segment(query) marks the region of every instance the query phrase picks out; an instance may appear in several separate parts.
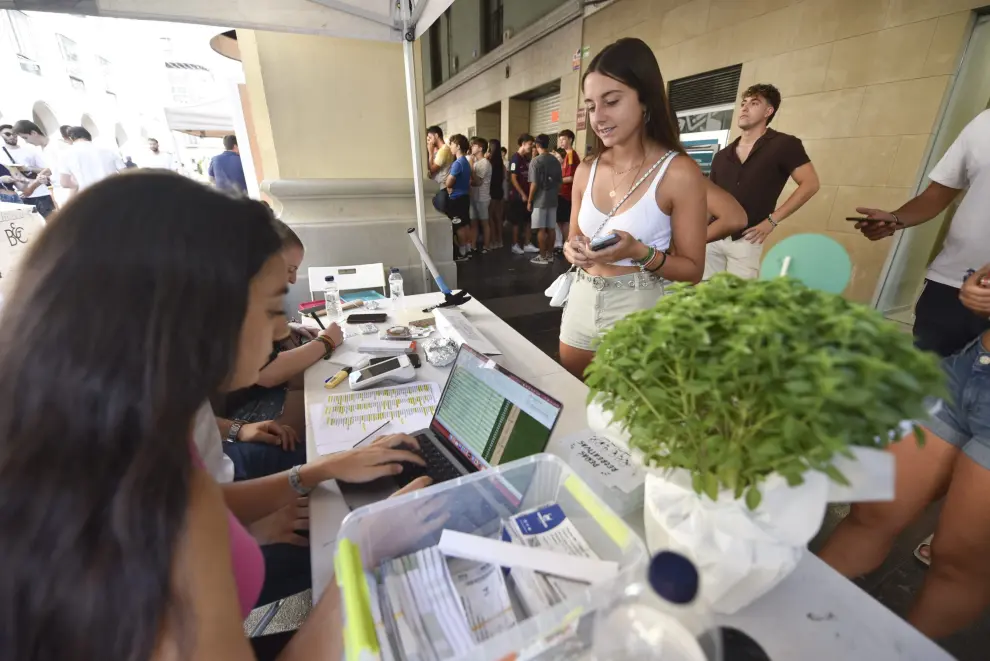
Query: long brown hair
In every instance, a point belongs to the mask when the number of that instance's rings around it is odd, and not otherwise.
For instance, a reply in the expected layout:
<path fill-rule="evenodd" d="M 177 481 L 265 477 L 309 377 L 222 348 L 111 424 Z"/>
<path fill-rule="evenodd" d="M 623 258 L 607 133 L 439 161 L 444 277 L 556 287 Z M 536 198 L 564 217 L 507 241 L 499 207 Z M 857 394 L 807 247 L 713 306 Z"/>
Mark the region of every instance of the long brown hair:
<path fill-rule="evenodd" d="M 209 396 L 222 388 L 234 367 L 252 279 L 281 247 L 268 210 L 258 202 L 225 196 L 178 174 L 148 170 L 112 176 L 86 189 L 56 213 L 24 257 L 0 325 L 0 561 L 0 659 L 24 661 L 145 660 L 152 655 L 166 617 L 177 623 L 180 651 L 192 633 L 191 606 L 173 589 L 172 570 L 187 518 L 193 461 L 189 438 L 195 412 Z"/>
<path fill-rule="evenodd" d="M 666 93 L 665 83 L 655 56 L 647 44 L 638 38 L 623 38 L 607 46 L 593 58 L 582 79 L 582 85 L 589 74 L 595 72 L 613 79 L 635 90 L 641 103 L 646 107 L 645 131 L 647 136 L 669 149 L 684 153 L 684 149 L 679 139 L 679 130 Z M 594 152 L 600 154 L 605 148 L 600 138 L 592 129 Z"/>

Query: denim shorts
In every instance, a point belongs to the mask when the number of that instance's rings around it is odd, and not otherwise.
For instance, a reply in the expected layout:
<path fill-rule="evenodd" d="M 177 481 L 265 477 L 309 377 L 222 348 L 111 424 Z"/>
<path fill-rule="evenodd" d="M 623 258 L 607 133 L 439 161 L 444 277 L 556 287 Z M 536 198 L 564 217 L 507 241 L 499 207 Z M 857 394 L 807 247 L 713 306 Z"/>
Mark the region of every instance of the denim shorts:
<path fill-rule="evenodd" d="M 990 351 L 985 350 L 979 337 L 967 345 L 963 350 L 944 359 L 942 365 L 947 377 L 948 400 L 938 400 L 928 419 L 920 423 L 933 433 L 961 450 L 980 466 L 990 470 Z"/>

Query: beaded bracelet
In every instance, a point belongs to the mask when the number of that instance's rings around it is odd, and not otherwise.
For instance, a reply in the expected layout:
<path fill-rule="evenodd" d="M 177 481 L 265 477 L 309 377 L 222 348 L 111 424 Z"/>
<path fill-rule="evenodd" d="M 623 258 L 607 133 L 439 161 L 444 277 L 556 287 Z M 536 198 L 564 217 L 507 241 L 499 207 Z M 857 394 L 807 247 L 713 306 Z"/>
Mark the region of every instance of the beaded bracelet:
<path fill-rule="evenodd" d="M 329 359 L 336 347 L 336 346 L 332 339 L 322 335 L 319 335 L 317 339 L 322 342 L 325 346 L 324 360 Z"/>

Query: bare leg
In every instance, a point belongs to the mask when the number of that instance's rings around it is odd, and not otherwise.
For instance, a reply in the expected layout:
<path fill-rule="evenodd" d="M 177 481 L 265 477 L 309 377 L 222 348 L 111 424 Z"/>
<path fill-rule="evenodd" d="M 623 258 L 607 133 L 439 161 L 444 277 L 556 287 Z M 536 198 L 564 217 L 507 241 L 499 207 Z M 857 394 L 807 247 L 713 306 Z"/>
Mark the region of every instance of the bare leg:
<path fill-rule="evenodd" d="M 821 559 L 848 578 L 868 573 L 880 565 L 888 554 L 897 535 L 920 514 L 926 506 L 943 495 L 947 489 L 953 465 L 959 453 L 959 449 L 926 430 L 924 447 L 918 447 L 913 433 L 889 447 L 895 459 L 895 497 L 894 501 L 853 504 L 850 513 L 837 527 L 819 553 Z"/>
<path fill-rule="evenodd" d="M 965 454 L 958 453 L 948 490 L 931 548 L 931 565 L 917 599 L 907 619 L 923 633 L 934 639 L 952 634 L 973 622 L 990 603 L 990 518 L 986 517 L 987 505 L 990 500 L 990 472 Z"/>
<path fill-rule="evenodd" d="M 583 380 L 585 370 L 594 357 L 595 352 L 576 348 L 561 342 L 559 345 L 560 356 L 562 365 L 566 370 L 579 379 Z"/>

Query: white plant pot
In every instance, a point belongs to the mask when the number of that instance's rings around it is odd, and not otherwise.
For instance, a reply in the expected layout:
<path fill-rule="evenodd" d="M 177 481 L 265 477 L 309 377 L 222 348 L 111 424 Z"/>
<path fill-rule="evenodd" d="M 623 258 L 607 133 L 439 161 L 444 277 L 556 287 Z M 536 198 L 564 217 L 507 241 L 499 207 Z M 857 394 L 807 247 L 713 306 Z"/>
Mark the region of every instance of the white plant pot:
<path fill-rule="evenodd" d="M 795 569 L 808 543 L 818 531 L 829 501 L 884 500 L 893 497 L 893 464 L 890 455 L 884 451 L 856 448 L 857 460 L 834 461 L 854 486 L 833 488 L 830 480 L 819 471 L 806 472 L 802 486 L 790 487 L 781 475 L 770 475 L 761 485 L 762 501 L 754 512 L 728 490 L 721 490 L 716 501 L 694 492 L 689 471 L 681 469 L 662 470 L 643 466 L 647 471 L 644 508 L 645 541 L 652 554 L 667 549 L 680 552 L 695 561 L 702 579 L 701 597 L 716 612 L 733 613 L 751 603 L 777 585 Z M 589 426 L 596 432 L 628 448 L 629 435 L 611 423 L 611 416 L 593 401 L 587 411 Z M 643 463 L 643 453 L 630 448 L 633 458 Z"/>

